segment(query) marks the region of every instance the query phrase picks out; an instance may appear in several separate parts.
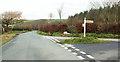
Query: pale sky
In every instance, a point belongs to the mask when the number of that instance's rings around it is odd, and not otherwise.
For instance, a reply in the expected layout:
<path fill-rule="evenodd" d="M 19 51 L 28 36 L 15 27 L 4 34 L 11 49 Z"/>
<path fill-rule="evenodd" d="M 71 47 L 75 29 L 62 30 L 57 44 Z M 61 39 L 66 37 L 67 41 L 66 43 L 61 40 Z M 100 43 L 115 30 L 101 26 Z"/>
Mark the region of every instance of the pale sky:
<path fill-rule="evenodd" d="M 0 14 L 6 11 L 21 11 L 23 13 L 22 16 L 23 18 L 30 19 L 45 19 L 47 18 L 48 20 L 49 16 L 48 17 L 49 13 L 53 13 L 54 16 L 53 17 L 54 19 L 58 19 L 59 17 L 57 12 L 57 8 L 58 8 L 62 5 L 60 4 L 64 4 L 64 8 L 63 12 L 62 16 L 63 14 L 62 18 L 64 19 L 68 18 L 69 15 L 73 15 L 77 13 L 79 13 L 85 10 L 88 10 L 89 8 L 89 0 L 0 0 Z"/>

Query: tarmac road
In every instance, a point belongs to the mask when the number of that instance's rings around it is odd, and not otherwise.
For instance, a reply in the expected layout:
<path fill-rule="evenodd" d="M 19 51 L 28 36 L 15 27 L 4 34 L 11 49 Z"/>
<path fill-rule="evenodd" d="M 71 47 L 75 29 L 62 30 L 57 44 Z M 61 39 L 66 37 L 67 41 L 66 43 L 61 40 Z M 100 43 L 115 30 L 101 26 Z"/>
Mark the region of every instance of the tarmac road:
<path fill-rule="evenodd" d="M 29 32 L 18 35 L 18 36 L 6 44 L 2 46 L 2 60 L 80 60 L 80 59 L 76 57 L 77 56 L 71 54 L 71 53 L 57 45 L 57 44 L 53 42 L 48 38 L 47 38 L 44 36 L 37 34 L 36 31 L 31 31 L 33 32 Z"/>
<path fill-rule="evenodd" d="M 116 41 L 109 39 L 109 40 L 113 41 L 109 43 L 105 43 L 93 44 L 70 44 L 77 48 L 83 51 L 88 54 L 92 55 L 95 59 L 96 60 L 116 60 L 120 59 L 120 52 L 119 54 L 120 49 L 119 44 L 120 46 L 120 40 Z M 68 37 L 53 37 L 56 39 L 60 41 L 65 40 L 63 39 L 68 39 L 71 37 L 66 38 Z M 105 40 L 106 40 L 106 39 L 105 38 Z"/>

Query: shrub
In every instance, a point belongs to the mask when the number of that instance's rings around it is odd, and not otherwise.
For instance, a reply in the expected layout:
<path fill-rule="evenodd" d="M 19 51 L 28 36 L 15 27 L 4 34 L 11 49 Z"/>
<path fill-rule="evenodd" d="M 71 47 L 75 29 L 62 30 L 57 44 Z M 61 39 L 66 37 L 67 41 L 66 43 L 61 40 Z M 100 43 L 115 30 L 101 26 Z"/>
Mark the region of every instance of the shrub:
<path fill-rule="evenodd" d="M 67 30 L 67 24 L 65 23 L 60 23 L 58 28 L 60 29 L 58 30 L 62 33 Z"/>
<path fill-rule="evenodd" d="M 48 24 L 44 24 L 42 27 L 42 31 L 45 32 L 49 32 L 49 25 Z"/>
<path fill-rule="evenodd" d="M 72 25 L 70 26 L 68 26 L 67 31 L 70 33 L 76 33 L 77 32 L 76 27 L 77 26 Z"/>
<path fill-rule="evenodd" d="M 86 29 L 87 33 L 95 33 L 96 31 L 96 27 L 97 27 L 95 23 L 86 23 Z"/>
<path fill-rule="evenodd" d="M 48 28 L 50 33 L 53 34 L 53 33 L 58 31 L 58 25 L 54 23 L 52 24 L 51 24 L 49 28 Z"/>
<path fill-rule="evenodd" d="M 82 24 L 84 23 L 78 22 L 76 24 L 76 29 L 78 33 L 82 33 L 83 31 L 83 29 Z"/>
<path fill-rule="evenodd" d="M 106 33 L 106 34 L 110 33 L 115 34 L 119 34 L 120 28 L 120 23 L 107 23 L 109 24 L 101 23 L 87 23 L 86 26 L 86 32 L 89 33 L 100 33 L 98 34 L 102 33 Z M 77 23 L 76 24 L 76 29 L 78 33 L 82 33 L 83 31 L 83 29 L 82 24 L 84 23 L 79 22 Z"/>
<path fill-rule="evenodd" d="M 14 26 L 13 30 L 32 30 L 32 25 L 30 24 L 26 24 L 28 25 L 18 25 Z"/>

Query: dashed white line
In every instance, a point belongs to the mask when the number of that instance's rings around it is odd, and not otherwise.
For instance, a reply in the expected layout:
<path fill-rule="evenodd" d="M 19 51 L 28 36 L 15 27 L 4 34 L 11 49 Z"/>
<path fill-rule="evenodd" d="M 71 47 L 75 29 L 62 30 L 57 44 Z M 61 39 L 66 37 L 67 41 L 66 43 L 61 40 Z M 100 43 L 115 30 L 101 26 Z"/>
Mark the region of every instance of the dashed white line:
<path fill-rule="evenodd" d="M 78 58 L 82 60 L 84 59 L 86 59 L 81 56 L 77 56 Z"/>
<path fill-rule="evenodd" d="M 52 37 L 49 38 L 51 38 L 58 42 L 60 42 L 60 41 Z"/>
<path fill-rule="evenodd" d="M 63 45 L 61 45 L 61 47 L 66 47 Z"/>
<path fill-rule="evenodd" d="M 73 50 L 68 50 L 70 52 Z"/>
<path fill-rule="evenodd" d="M 57 40 L 55 40 L 58 42 L 61 42 Z"/>
<path fill-rule="evenodd" d="M 56 44 L 61 46 L 63 44 Z"/>
<path fill-rule="evenodd" d="M 76 47 L 70 47 L 74 49 Z"/>
<path fill-rule="evenodd" d="M 74 47 L 71 45 L 66 45 L 69 47 Z"/>
<path fill-rule="evenodd" d="M 86 54 L 85 52 L 81 51 L 79 49 L 75 49 L 75 47 L 73 45 L 65 44 L 64 45 L 57 43 L 57 45 L 61 46 L 61 47 L 64 47 L 64 49 L 68 49 L 67 47 L 70 47 L 76 50 L 76 51 L 80 51 L 80 53 L 82 53 L 82 54 Z M 57 42 L 61 42 L 58 40 L 52 37 L 47 37 L 45 36 L 46 38 L 48 38 L 54 42 L 58 41 Z M 94 59 L 94 57 L 90 55 L 85 55 L 91 59 Z M 81 56 L 77 56 L 79 59 L 83 60 L 83 59 L 86 59 Z M 77 55 L 77 53 L 72 53 L 73 55 Z M 70 52 L 73 51 L 69 49 L 68 51 Z M 54 39 L 54 40 L 53 40 Z M 66 46 L 66 47 L 65 47 Z"/>
<path fill-rule="evenodd" d="M 69 47 L 73 47 L 73 46 L 68 44 L 64 44 L 64 46 Z"/>
<path fill-rule="evenodd" d="M 77 51 L 81 51 L 79 49 L 75 49 Z"/>
<path fill-rule="evenodd" d="M 51 37 L 45 36 L 43 36 L 49 39 L 54 42 L 55 42 Z"/>
<path fill-rule="evenodd" d="M 92 59 L 94 59 L 94 57 L 90 55 L 85 55 Z"/>
<path fill-rule="evenodd" d="M 77 53 L 72 53 L 73 55 L 77 55 Z"/>
<path fill-rule="evenodd" d="M 85 52 L 81 51 L 80 52 L 80 53 L 85 54 L 87 54 Z"/>
<path fill-rule="evenodd" d="M 69 49 L 66 47 L 64 47 L 64 49 Z"/>
<path fill-rule="evenodd" d="M 67 46 L 69 44 L 63 44 Z"/>

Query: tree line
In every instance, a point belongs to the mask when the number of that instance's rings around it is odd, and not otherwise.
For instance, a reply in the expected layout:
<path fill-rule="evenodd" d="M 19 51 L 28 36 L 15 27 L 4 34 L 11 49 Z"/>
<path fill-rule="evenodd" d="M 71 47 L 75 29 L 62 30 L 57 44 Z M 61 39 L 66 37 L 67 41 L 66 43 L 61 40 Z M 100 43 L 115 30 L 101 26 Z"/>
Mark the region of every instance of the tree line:
<path fill-rule="evenodd" d="M 91 6 L 93 7 L 89 10 L 87 10 L 83 12 L 81 12 L 72 16 L 68 16 L 70 17 L 67 19 L 71 19 L 75 21 L 83 21 L 83 18 L 86 17 L 87 19 L 94 20 L 94 22 L 98 23 L 102 22 L 100 23 L 109 23 L 113 22 L 111 23 L 116 22 L 120 22 L 120 17 L 119 19 L 120 14 L 119 11 L 120 7 L 118 3 L 119 2 L 101 2 L 104 4 L 100 6 L 100 4 L 96 3 L 97 2 L 93 3 L 91 1 Z"/>

